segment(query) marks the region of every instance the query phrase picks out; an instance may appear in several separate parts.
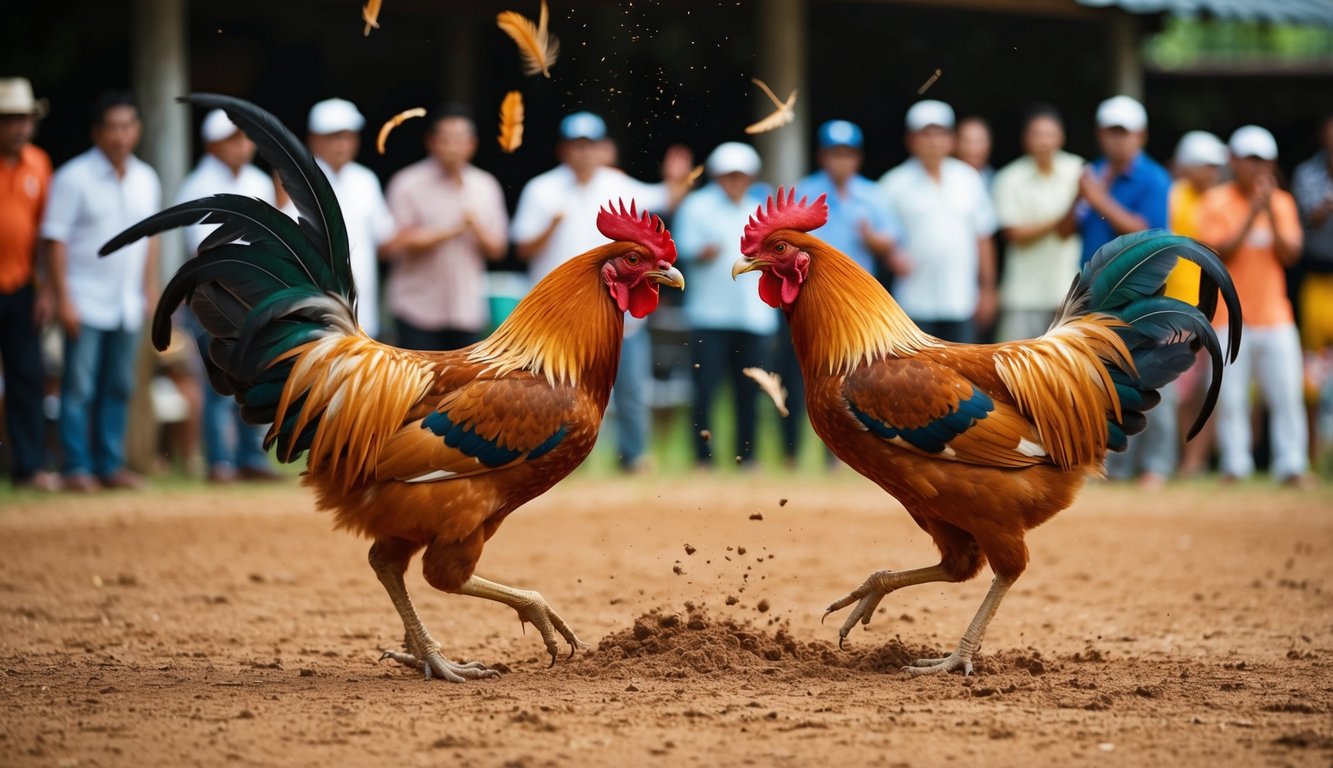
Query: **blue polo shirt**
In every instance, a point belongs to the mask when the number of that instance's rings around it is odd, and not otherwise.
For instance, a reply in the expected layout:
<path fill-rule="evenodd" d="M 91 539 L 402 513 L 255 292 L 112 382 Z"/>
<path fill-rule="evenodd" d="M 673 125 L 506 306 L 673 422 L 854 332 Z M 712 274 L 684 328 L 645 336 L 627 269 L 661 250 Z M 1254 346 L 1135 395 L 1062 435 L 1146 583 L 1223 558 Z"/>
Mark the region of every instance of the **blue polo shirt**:
<path fill-rule="evenodd" d="M 1144 153 L 1140 153 L 1125 172 L 1113 179 L 1110 186 L 1110 194 L 1121 206 L 1145 218 L 1148 228 L 1166 228 L 1168 220 L 1168 201 L 1171 179 L 1167 171 Z M 1084 201 L 1079 204 L 1078 214 L 1083 242 L 1082 263 L 1086 264 L 1097 250 L 1118 235 L 1109 222 Z M 1104 174 L 1107 163 L 1106 158 L 1100 158 L 1092 165 L 1094 172 L 1100 176 Z"/>
<path fill-rule="evenodd" d="M 797 197 L 808 197 L 812 201 L 822 194 L 826 194 L 829 213 L 826 224 L 811 233 L 847 255 L 871 274 L 876 274 L 876 257 L 866 246 L 860 232 L 861 222 L 868 221 L 872 230 L 878 234 L 890 236 L 896 243 L 902 243 L 903 229 L 877 184 L 858 174 L 848 180 L 846 197 L 839 196 L 833 182 L 825 172 L 819 171 L 801 180 L 796 187 Z"/>

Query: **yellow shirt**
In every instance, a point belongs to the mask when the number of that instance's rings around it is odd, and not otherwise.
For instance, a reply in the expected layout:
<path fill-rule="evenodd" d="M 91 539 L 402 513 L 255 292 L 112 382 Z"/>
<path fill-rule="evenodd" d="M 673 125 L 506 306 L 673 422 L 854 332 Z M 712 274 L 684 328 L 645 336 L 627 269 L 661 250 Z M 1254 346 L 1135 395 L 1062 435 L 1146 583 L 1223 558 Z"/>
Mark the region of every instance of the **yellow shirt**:
<path fill-rule="evenodd" d="M 1168 202 L 1168 226 L 1173 233 L 1195 239 L 1199 239 L 1199 207 L 1204 195 L 1185 179 L 1178 179 L 1170 186 Z M 1167 278 L 1165 294 L 1194 305 L 1198 304 L 1201 271 L 1197 264 L 1181 259 Z"/>

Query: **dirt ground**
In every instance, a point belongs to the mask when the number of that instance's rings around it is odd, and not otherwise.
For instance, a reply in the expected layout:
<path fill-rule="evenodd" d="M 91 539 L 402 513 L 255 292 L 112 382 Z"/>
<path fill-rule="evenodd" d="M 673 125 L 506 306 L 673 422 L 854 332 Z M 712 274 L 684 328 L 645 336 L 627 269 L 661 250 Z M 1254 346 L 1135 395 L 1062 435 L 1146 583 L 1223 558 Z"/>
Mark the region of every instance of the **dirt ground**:
<path fill-rule="evenodd" d="M 1333 493 L 1253 485 L 1227 491 L 1195 484 L 1147 495 L 1126 488 L 1090 487 L 1075 506 L 1029 536 L 1032 564 L 1001 607 L 973 675 L 900 680 L 897 668 L 915 656 L 950 650 L 983 597 L 989 579 L 903 590 L 887 598 L 867 631 L 854 630 L 846 651 L 835 650 L 839 614 L 820 626 L 821 609 L 876 570 L 934 563 L 932 545 L 893 501 L 847 471 L 823 479 L 765 475 L 606 479 L 575 477 L 511 517 L 486 550 L 478 573 L 516 586 L 539 589 L 594 649 L 548 668 L 538 636 L 504 606 L 431 591 L 413 566 L 408 583 L 427 626 L 452 658 L 480 659 L 506 672 L 500 679 L 459 685 L 429 680 L 377 657 L 402 642 L 401 624 L 365 560 L 367 544 L 331 528 L 300 487 L 159 490 L 90 498 L 10 498 L 0 523 L 0 766 L 180 765 L 808 765 L 831 760 L 850 765 L 1331 765 L 1333 741 Z"/>

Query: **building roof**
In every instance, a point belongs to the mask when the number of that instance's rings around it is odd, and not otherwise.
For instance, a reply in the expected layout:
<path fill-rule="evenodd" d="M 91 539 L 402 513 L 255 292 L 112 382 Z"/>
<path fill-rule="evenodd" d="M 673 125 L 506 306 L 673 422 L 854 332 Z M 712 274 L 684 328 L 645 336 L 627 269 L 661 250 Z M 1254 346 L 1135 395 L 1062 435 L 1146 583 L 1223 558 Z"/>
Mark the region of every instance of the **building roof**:
<path fill-rule="evenodd" d="M 1168 13 L 1187 17 L 1206 16 L 1228 20 L 1320 25 L 1333 27 L 1333 3 L 1328 0 L 1075 0 L 1080 5 L 1091 7 L 1116 7 L 1134 14 Z"/>

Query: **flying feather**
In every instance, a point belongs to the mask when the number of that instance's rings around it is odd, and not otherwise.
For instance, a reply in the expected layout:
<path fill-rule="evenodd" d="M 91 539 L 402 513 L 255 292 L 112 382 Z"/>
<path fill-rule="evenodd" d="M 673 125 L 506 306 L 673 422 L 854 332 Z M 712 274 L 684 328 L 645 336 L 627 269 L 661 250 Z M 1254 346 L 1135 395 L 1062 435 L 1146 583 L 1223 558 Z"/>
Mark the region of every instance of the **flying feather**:
<path fill-rule="evenodd" d="M 791 123 L 795 119 L 794 108 L 797 93 L 794 89 L 785 102 L 779 100 L 773 92 L 762 80 L 752 77 L 752 82 L 759 86 L 776 108 L 775 112 L 759 121 L 745 127 L 745 133 L 750 135 L 771 131 Z"/>
<path fill-rule="evenodd" d="M 406 120 L 413 118 L 424 117 L 427 113 L 426 109 L 418 107 L 406 110 L 395 115 L 383 124 L 379 131 L 376 144 L 378 153 L 383 156 L 386 151 L 386 143 L 390 132 Z"/>
<path fill-rule="evenodd" d="M 524 106 L 521 93 L 517 91 L 509 91 L 502 101 L 499 118 L 499 131 L 498 140 L 501 151 L 511 153 L 518 149 L 522 144 L 524 125 Z"/>
<path fill-rule="evenodd" d="M 530 75 L 540 73 L 550 79 L 550 67 L 554 65 L 559 52 L 559 42 L 548 30 L 548 10 L 545 0 L 542 0 L 539 21 L 536 25 L 529 19 L 514 11 L 504 11 L 497 15 L 497 26 L 514 40 L 518 47 L 524 63 L 524 73 Z"/>
<path fill-rule="evenodd" d="M 363 8 L 362 13 L 362 17 L 365 22 L 365 26 L 363 36 L 368 37 L 372 28 L 379 29 L 378 17 L 383 0 L 367 0 L 366 4 Z"/>
<path fill-rule="evenodd" d="M 781 376 L 758 367 L 747 367 L 742 370 L 743 374 L 755 381 L 763 392 L 772 399 L 781 416 L 787 417 L 789 412 L 785 405 L 787 391 L 781 384 Z"/>

